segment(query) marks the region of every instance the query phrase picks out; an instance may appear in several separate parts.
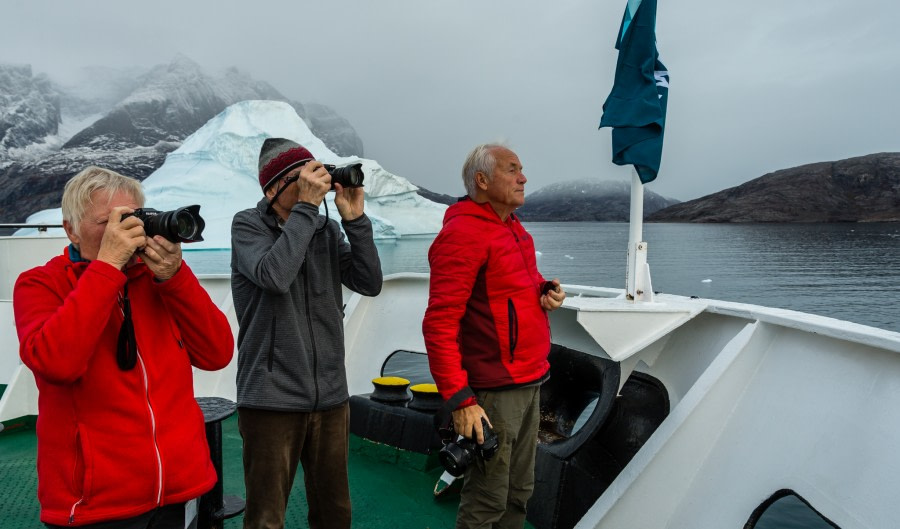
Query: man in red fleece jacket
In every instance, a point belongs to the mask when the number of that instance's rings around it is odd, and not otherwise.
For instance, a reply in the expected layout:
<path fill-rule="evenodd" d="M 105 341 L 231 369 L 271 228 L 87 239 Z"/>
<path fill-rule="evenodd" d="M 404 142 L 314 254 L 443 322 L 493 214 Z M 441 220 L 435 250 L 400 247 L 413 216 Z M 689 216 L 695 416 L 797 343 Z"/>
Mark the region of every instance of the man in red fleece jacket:
<path fill-rule="evenodd" d="M 38 492 L 42 520 L 49 528 L 64 526 L 99 527 L 106 529 L 188 527 L 196 510 L 194 500 L 212 488 L 217 478 L 208 450 L 202 413 L 193 397 L 192 366 L 211 371 L 227 366 L 233 354 L 233 337 L 227 320 L 183 261 L 180 245 L 159 236 L 147 237 L 141 219 L 122 216 L 144 205 L 139 181 L 99 167 L 89 167 L 67 182 L 62 200 L 63 224 L 71 243 L 64 254 L 19 276 L 14 291 L 14 309 L 22 362 L 33 371 L 39 391 L 38 438 Z"/>
<path fill-rule="evenodd" d="M 512 212 L 524 204 L 525 177 L 517 154 L 502 145 L 489 144 L 476 147 L 468 157 L 463 168 L 463 179 L 468 195 L 446 210 L 443 228 L 428 251 L 431 271 L 429 301 L 422 327 L 432 374 L 444 400 L 469 395 L 451 415 L 455 432 L 483 443 L 482 419 L 486 420 L 498 437 L 499 451 L 488 462 L 478 458 L 467 468 L 457 518 L 456 528 L 523 528 L 526 505 L 534 487 L 534 467 L 539 419 L 540 385 L 548 378 L 550 333 L 547 313 L 560 307 L 566 295 L 557 278 L 547 282 L 538 272 L 533 241 Z"/>

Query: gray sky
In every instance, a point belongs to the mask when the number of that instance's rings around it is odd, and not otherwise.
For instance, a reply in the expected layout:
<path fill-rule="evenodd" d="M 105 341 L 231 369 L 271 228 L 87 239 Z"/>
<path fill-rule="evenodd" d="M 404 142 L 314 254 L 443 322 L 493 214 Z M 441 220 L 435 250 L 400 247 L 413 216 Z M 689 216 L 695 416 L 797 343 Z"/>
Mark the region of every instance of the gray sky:
<path fill-rule="evenodd" d="M 612 85 L 616 56 L 614 42 L 626 0 L 359 0 L 239 2 L 199 0 L 155 2 L 4 0 L 0 17 L 0 62 L 32 64 L 34 71 L 59 78 L 84 65 L 147 66 L 168 62 L 179 52 L 200 63 L 211 75 L 233 65 L 299 101 L 328 104 L 349 120 L 363 139 L 367 157 L 378 160 L 386 169 L 434 191 L 462 195 L 459 172 L 466 153 L 478 142 L 504 140 L 517 151 L 525 167 L 529 192 L 552 182 L 577 178 L 628 178 L 631 170 L 611 164 L 609 129 L 597 130 L 602 105 Z M 900 87 L 900 2 L 889 0 L 658 0 L 657 37 L 661 58 L 671 73 L 667 129 L 660 176 L 647 189 L 683 201 L 731 187 L 779 168 L 900 149 L 900 106 L 895 99 Z"/>

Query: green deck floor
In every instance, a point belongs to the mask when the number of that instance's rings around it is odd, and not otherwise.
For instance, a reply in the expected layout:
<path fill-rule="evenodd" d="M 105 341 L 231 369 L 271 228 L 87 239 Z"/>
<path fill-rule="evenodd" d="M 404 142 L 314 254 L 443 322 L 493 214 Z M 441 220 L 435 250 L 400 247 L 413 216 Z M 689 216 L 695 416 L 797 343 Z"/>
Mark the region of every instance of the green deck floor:
<path fill-rule="evenodd" d="M 450 528 L 454 526 L 458 496 L 435 501 L 432 494 L 433 487 L 441 472 L 433 458 L 395 450 L 351 435 L 350 473 L 354 528 L 367 529 L 391 528 L 428 529 Z M 0 433 L 0 529 L 28 529 L 45 527 L 39 522 L 39 509 L 36 494 L 37 483 L 35 466 L 36 440 L 33 427 L 27 425 Z M 223 422 L 224 494 L 244 497 L 241 456 L 241 439 L 238 433 L 236 415 Z M 288 508 L 285 528 L 307 528 L 302 472 L 298 472 Z M 242 515 L 225 522 L 225 528 L 241 528 Z"/>

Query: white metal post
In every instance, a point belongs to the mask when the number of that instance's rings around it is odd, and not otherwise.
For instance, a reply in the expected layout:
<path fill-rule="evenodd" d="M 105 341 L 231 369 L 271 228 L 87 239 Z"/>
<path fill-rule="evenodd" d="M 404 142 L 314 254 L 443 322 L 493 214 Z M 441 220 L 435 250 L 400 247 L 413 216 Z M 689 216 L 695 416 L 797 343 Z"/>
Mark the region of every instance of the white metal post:
<path fill-rule="evenodd" d="M 629 300 L 636 301 L 653 301 L 653 295 L 647 259 L 647 243 L 642 240 L 643 204 L 643 185 L 636 170 L 632 168 L 632 177 L 629 236 L 627 252 L 626 287 L 626 293 Z"/>

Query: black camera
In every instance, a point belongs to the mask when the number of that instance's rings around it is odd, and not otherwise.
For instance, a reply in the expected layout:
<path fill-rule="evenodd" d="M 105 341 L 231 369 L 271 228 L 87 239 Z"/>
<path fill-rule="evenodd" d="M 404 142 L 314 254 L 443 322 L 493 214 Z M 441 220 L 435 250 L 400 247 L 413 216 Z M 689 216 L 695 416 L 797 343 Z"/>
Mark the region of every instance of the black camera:
<path fill-rule="evenodd" d="M 143 221 L 146 236 L 150 237 L 160 235 L 172 242 L 194 242 L 203 241 L 202 232 L 205 227 L 205 222 L 199 214 L 200 204 L 184 207 L 169 211 L 163 212 L 150 208 L 137 209 L 132 213 L 123 215 L 122 220 L 131 216 L 135 216 Z"/>
<path fill-rule="evenodd" d="M 334 184 L 337 183 L 346 188 L 354 188 L 363 187 L 364 174 L 361 168 L 362 163 L 358 163 L 342 167 L 338 167 L 330 164 L 324 164 L 324 167 L 332 177 L 331 182 L 332 182 L 331 189 L 334 190 Z"/>
<path fill-rule="evenodd" d="M 483 417 L 482 422 L 484 440 L 483 444 L 478 444 L 475 439 L 471 439 L 460 436 L 456 441 L 446 441 L 439 453 L 439 458 L 442 465 L 447 472 L 456 477 L 461 476 L 474 459 L 476 454 L 486 461 L 492 459 L 499 447 L 498 438 Z M 473 428 L 473 438 L 475 433 Z"/>

